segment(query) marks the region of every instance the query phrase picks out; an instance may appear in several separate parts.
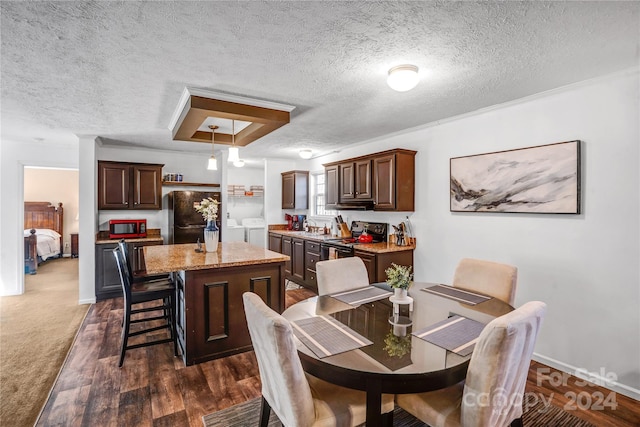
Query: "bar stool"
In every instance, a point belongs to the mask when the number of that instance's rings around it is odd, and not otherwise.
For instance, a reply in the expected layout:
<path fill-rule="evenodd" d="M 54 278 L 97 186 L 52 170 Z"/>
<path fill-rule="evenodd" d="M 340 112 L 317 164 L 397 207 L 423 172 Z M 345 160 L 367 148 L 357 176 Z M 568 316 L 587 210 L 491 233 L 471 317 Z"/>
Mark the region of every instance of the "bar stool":
<path fill-rule="evenodd" d="M 113 252 L 120 276 L 124 299 L 124 312 L 121 339 L 121 352 L 118 366 L 122 368 L 126 350 L 159 344 L 173 342 L 174 346 L 174 355 L 178 357 L 178 351 L 175 312 L 175 284 L 170 279 L 145 281 L 138 283 L 133 283 L 124 255 L 119 247 L 115 247 Z M 156 340 L 132 345 L 128 345 L 128 338 L 166 328 L 169 332 L 170 338 Z M 142 329 L 134 332 L 130 332 L 130 326 L 134 323 L 157 321 L 155 320 L 165 320 L 166 324 Z M 136 319 L 131 319 L 132 315 L 139 313 L 153 312 L 154 311 L 162 311 L 161 315 Z M 161 305 L 134 309 L 132 305 L 141 303 L 157 301 L 161 301 Z"/>
<path fill-rule="evenodd" d="M 128 246 L 124 239 L 121 239 L 118 243 L 119 247 L 125 258 L 130 278 L 131 276 L 132 283 L 138 283 L 146 281 L 161 280 L 171 280 L 168 274 L 150 275 L 136 275 L 132 269 L 132 264 L 129 253 Z"/>

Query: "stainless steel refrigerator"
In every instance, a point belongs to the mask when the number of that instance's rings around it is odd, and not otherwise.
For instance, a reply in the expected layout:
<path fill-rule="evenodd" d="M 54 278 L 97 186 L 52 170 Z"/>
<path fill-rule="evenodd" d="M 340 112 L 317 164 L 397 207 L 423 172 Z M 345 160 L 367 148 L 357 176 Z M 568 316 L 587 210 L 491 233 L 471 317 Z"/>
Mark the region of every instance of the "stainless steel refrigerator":
<path fill-rule="evenodd" d="M 205 198 L 211 197 L 217 201 L 221 201 L 220 192 L 208 191 L 173 191 L 168 194 L 168 208 L 169 216 L 168 223 L 170 244 L 191 243 L 196 243 L 199 238 L 204 245 L 204 229 L 206 222 L 200 213 L 195 210 L 195 205 Z M 218 218 L 216 221 L 218 228 L 221 230 L 220 216 L 221 210 L 219 205 Z M 220 230 L 219 235 L 221 239 L 221 232 Z"/>

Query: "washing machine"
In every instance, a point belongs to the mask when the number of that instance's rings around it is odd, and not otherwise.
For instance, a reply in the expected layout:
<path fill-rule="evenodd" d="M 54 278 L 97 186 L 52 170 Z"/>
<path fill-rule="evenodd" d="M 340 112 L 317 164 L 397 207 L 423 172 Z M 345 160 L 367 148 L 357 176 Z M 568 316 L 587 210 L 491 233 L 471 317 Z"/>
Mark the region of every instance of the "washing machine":
<path fill-rule="evenodd" d="M 253 245 L 262 247 L 266 247 L 266 243 L 265 222 L 264 218 L 246 218 L 242 220 L 242 224 L 245 228 L 245 241 Z"/>
<path fill-rule="evenodd" d="M 245 242 L 245 226 L 239 225 L 235 219 L 227 219 L 227 235 L 224 241 L 231 242 Z"/>

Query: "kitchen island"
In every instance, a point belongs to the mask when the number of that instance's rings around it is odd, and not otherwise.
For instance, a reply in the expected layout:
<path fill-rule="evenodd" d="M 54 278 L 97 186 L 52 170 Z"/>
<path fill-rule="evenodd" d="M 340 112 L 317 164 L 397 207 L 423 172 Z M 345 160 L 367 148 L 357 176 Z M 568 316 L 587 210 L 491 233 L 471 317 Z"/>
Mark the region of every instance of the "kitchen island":
<path fill-rule="evenodd" d="M 289 260 L 288 256 L 243 242 L 225 242 L 219 244 L 217 253 L 196 252 L 197 244 L 182 244 L 144 247 L 144 257 L 147 274 L 175 273 L 177 293 L 176 327 L 178 334 L 178 342 L 185 365 L 190 365 L 250 350 L 252 346 L 246 323 L 241 294 L 249 291 L 257 294 L 273 309 L 280 313 L 285 309 L 284 274 L 284 263 Z"/>

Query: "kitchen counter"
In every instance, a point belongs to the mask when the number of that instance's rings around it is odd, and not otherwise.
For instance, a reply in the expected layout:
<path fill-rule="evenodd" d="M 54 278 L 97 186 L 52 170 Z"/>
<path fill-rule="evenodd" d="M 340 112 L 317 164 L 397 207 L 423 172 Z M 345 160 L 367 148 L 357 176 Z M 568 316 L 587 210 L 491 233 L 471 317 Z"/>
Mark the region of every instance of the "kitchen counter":
<path fill-rule="evenodd" d="M 143 238 L 126 238 L 124 242 L 131 243 L 151 243 L 164 242 L 159 229 L 148 229 L 147 232 L 147 237 Z M 96 239 L 95 244 L 111 244 L 116 243 L 121 239 L 109 239 L 109 231 L 99 231 L 96 235 Z"/>
<path fill-rule="evenodd" d="M 252 346 L 244 314 L 242 296 L 246 292 L 256 293 L 274 310 L 280 313 L 284 310 L 285 294 L 285 283 L 284 266 L 289 256 L 243 242 L 220 242 L 216 253 L 196 252 L 197 244 L 182 244 L 144 247 L 143 251 L 147 275 L 174 272 L 177 297 L 176 326 L 179 348 L 186 366 L 251 350 Z"/>
<path fill-rule="evenodd" d="M 381 242 L 379 243 L 358 243 L 353 245 L 354 249 L 365 252 L 374 253 L 386 253 L 407 251 L 416 249 L 416 244 L 402 246 L 389 242 Z M 269 229 L 269 233 L 284 235 L 302 238 L 306 240 L 311 240 L 321 242 L 338 239 L 341 237 L 337 236 L 317 234 L 303 231 L 281 230 L 275 229 Z"/>
<path fill-rule="evenodd" d="M 272 263 L 286 262 L 290 258 L 285 255 L 243 242 L 224 242 L 219 244 L 217 252 L 208 253 L 204 252 L 196 253 L 197 244 L 190 243 L 186 244 L 155 246 L 144 247 L 144 255 L 147 274 L 153 275 L 183 270 L 187 271 L 217 268 L 234 267 Z M 204 251 L 204 244 L 201 249 Z"/>

